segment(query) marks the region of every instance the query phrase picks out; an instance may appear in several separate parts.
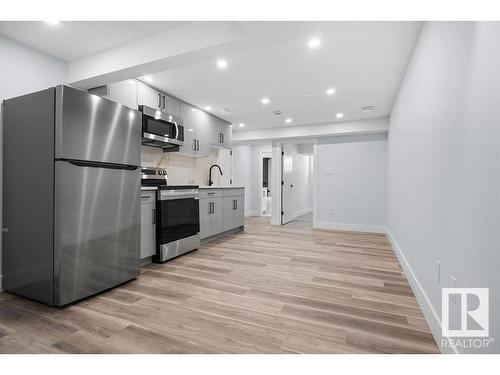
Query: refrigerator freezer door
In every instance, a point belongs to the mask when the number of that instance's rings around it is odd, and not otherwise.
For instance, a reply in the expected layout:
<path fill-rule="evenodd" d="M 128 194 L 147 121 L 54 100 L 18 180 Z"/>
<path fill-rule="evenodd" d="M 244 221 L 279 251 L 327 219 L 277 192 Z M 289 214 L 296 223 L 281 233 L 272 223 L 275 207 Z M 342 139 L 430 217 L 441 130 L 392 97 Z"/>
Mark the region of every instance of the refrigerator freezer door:
<path fill-rule="evenodd" d="M 112 169 L 95 166 L 80 166 L 64 161 L 56 161 L 55 166 L 56 183 L 55 206 L 54 296 L 55 304 L 61 306 L 89 296 L 112 287 L 136 277 L 139 271 L 140 243 L 140 169 L 129 170 L 125 169 Z"/>
<path fill-rule="evenodd" d="M 66 86 L 56 86 L 56 130 L 55 159 L 64 159 L 87 160 L 120 164 L 140 165 L 141 156 L 140 151 L 142 134 L 141 113 L 122 105 L 100 97 Z"/>

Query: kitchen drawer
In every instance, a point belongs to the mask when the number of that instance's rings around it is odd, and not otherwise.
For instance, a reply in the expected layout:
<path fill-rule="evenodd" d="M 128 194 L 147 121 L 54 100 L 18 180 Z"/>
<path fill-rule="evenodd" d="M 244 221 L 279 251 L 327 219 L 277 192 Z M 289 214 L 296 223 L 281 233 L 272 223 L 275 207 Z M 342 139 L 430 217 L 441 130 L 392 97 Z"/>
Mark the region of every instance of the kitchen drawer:
<path fill-rule="evenodd" d="M 156 197 L 156 191 L 141 191 L 141 204 L 151 203 L 155 203 Z"/>
<path fill-rule="evenodd" d="M 200 189 L 199 192 L 199 198 L 202 199 L 210 199 L 214 198 L 223 197 L 223 189 Z"/>
<path fill-rule="evenodd" d="M 227 188 L 223 189 L 223 195 L 224 197 L 228 197 L 243 196 L 244 194 L 244 188 Z"/>

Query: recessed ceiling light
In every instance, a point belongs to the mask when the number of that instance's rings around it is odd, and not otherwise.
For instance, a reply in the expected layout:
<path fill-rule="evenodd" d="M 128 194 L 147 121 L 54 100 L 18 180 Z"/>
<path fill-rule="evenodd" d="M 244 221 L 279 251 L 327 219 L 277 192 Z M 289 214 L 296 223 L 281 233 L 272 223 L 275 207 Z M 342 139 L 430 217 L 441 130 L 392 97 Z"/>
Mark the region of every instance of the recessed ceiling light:
<path fill-rule="evenodd" d="M 154 81 L 154 79 L 150 76 L 144 76 L 143 78 L 146 82 L 150 83 Z"/>
<path fill-rule="evenodd" d="M 246 125 L 243 123 L 239 123 L 239 127 L 242 128 Z"/>
<path fill-rule="evenodd" d="M 218 60 L 217 61 L 217 65 L 220 69 L 224 69 L 227 68 L 228 64 L 227 61 L 220 59 Z"/>
<path fill-rule="evenodd" d="M 60 21 L 54 20 L 46 20 L 48 21 L 44 21 L 48 24 L 52 26 L 54 26 L 59 25 Z"/>
<path fill-rule="evenodd" d="M 207 111 L 210 111 L 211 109 L 211 107 L 210 106 L 206 106 L 203 108 Z"/>
<path fill-rule="evenodd" d="M 326 94 L 328 95 L 332 95 L 335 94 L 336 90 L 335 88 L 330 88 L 326 90 Z"/>
<path fill-rule="evenodd" d="M 129 84 L 133 84 L 136 82 L 132 79 L 129 79 L 128 82 Z"/>
<path fill-rule="evenodd" d="M 308 45 L 310 49 L 314 49 L 318 48 L 321 44 L 321 40 L 317 38 L 313 38 L 309 40 Z"/>
<path fill-rule="evenodd" d="M 336 118 L 343 118 L 344 116 L 344 114 L 342 113 L 337 113 L 336 116 Z"/>
<path fill-rule="evenodd" d="M 287 123 L 291 123 L 292 121 L 292 119 L 290 118 L 288 118 L 284 121 Z"/>
<path fill-rule="evenodd" d="M 263 97 L 261 101 L 262 103 L 263 104 L 269 104 L 270 100 L 269 98 L 265 97 L 264 98 Z"/>
<path fill-rule="evenodd" d="M 361 110 L 366 112 L 371 111 L 372 111 L 374 110 L 374 106 L 370 105 L 366 106 L 365 106 L 361 108 Z"/>
<path fill-rule="evenodd" d="M 232 128 L 232 125 L 229 125 L 229 128 Z"/>
<path fill-rule="evenodd" d="M 189 128 L 188 130 L 189 132 L 193 132 L 195 130 L 193 128 Z"/>
<path fill-rule="evenodd" d="M 197 112 L 198 110 L 195 108 L 191 108 L 192 113 L 193 112 Z"/>

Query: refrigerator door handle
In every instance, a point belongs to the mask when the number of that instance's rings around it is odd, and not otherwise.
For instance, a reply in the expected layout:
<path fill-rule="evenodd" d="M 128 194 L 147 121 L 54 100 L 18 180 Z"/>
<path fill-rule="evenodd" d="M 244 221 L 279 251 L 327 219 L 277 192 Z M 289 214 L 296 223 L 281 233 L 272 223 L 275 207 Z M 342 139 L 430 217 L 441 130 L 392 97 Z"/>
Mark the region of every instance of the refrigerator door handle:
<path fill-rule="evenodd" d="M 115 169 L 130 170 L 134 170 L 138 169 L 138 166 L 113 163 L 105 162 L 101 162 L 81 160 L 69 159 L 55 159 L 59 161 L 64 161 L 79 167 L 87 167 L 100 168 Z"/>

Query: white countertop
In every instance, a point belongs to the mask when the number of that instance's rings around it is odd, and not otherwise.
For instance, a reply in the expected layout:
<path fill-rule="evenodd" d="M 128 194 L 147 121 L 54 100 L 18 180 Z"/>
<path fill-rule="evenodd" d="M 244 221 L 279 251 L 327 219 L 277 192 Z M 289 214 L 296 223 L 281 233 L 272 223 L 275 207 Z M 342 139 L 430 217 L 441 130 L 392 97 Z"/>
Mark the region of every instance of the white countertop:
<path fill-rule="evenodd" d="M 244 188 L 244 186 L 234 185 L 214 185 L 210 186 L 206 185 L 201 185 L 200 184 L 199 189 L 221 189 L 240 188 Z"/>
<path fill-rule="evenodd" d="M 141 186 L 141 191 L 153 191 L 159 189 L 155 186 Z"/>

